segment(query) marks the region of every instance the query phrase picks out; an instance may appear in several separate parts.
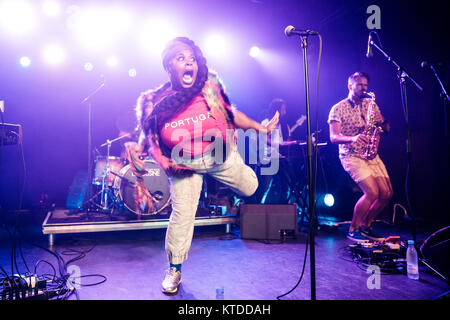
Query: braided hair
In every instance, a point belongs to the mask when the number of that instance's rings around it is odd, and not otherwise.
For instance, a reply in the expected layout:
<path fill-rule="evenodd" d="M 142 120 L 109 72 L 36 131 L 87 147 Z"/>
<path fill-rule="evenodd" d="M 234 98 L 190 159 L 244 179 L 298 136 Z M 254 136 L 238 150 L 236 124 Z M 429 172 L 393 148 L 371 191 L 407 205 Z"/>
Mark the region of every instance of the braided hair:
<path fill-rule="evenodd" d="M 201 92 L 208 78 L 208 68 L 206 64 L 206 59 L 198 46 L 191 40 L 185 37 L 177 37 L 168 43 L 163 54 L 163 64 L 166 70 L 168 70 L 171 57 L 167 52 L 181 42 L 192 49 L 198 65 L 198 70 L 195 82 L 190 88 L 181 88 L 174 94 L 167 96 L 157 103 L 149 116 L 143 120 L 142 126 L 147 135 L 150 134 L 157 134 L 162 129 L 163 125 L 181 111 L 195 96 Z M 171 82 L 168 82 L 154 93 L 157 94 L 167 89 Z"/>

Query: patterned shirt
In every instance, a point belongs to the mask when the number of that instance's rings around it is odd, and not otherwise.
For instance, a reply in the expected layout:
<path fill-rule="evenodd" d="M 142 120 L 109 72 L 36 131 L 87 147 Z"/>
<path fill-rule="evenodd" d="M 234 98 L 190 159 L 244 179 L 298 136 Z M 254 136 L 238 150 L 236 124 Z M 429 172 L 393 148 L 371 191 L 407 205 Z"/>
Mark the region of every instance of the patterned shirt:
<path fill-rule="evenodd" d="M 341 134 L 347 136 L 355 136 L 363 132 L 366 125 L 366 122 L 369 104 L 371 100 L 365 97 L 360 104 L 355 104 L 349 97 L 337 103 L 331 108 L 328 119 L 328 123 L 335 121 L 340 122 L 341 126 Z M 344 158 L 350 156 L 355 156 L 360 157 L 359 153 L 355 152 L 355 143 L 344 143 L 339 145 L 339 157 Z M 378 106 L 375 102 L 375 122 L 381 122 L 384 120 Z"/>

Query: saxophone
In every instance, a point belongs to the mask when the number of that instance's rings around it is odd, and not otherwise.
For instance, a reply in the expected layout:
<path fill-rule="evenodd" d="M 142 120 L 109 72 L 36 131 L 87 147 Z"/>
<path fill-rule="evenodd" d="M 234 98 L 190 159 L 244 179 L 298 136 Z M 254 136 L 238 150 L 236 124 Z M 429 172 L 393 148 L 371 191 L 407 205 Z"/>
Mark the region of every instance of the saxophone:
<path fill-rule="evenodd" d="M 358 152 L 363 159 L 370 160 L 375 158 L 378 152 L 378 148 L 381 134 L 384 131 L 382 127 L 379 123 L 375 121 L 375 95 L 373 92 L 369 92 L 366 94 L 370 96 L 370 101 L 368 107 L 366 121 L 366 125 L 364 129 L 363 134 L 367 137 L 369 141 L 367 145 L 361 146 Z"/>

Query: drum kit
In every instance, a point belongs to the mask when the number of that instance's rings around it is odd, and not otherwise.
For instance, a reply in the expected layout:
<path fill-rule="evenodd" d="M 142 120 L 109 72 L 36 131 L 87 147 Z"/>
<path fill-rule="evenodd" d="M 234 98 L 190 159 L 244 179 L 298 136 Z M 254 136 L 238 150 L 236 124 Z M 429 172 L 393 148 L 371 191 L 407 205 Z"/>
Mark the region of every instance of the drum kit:
<path fill-rule="evenodd" d="M 97 191 L 90 199 L 81 206 L 87 205 L 88 211 L 93 209 L 105 213 L 110 213 L 123 211 L 127 211 L 139 215 L 154 215 L 159 214 L 170 205 L 170 193 L 168 177 L 163 169 L 152 159 L 143 159 L 146 172 L 143 177 L 143 181 L 145 186 L 155 201 L 154 207 L 150 210 L 143 210 L 137 207 L 136 202 L 135 193 L 137 178 L 127 160 L 123 158 L 110 155 L 110 149 L 112 143 L 129 136 L 130 135 L 124 135 L 112 140 L 108 140 L 100 147 L 107 147 L 107 156 L 98 155 L 95 160 L 95 165 L 94 174 L 91 183 Z"/>

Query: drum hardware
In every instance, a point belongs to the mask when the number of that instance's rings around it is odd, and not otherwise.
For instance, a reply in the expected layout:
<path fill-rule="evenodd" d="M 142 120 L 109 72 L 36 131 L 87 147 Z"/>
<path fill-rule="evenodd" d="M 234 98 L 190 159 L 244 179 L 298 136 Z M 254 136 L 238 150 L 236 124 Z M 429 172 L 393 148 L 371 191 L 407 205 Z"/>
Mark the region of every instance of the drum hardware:
<path fill-rule="evenodd" d="M 94 177 L 92 181 L 92 185 L 102 186 L 105 175 L 106 165 L 108 161 L 109 172 L 106 176 L 106 182 L 107 186 L 112 186 L 114 181 L 116 172 L 119 172 L 126 164 L 126 160 L 122 158 L 113 156 L 107 157 L 100 155 L 96 157 L 95 164 L 95 168 Z"/>
<path fill-rule="evenodd" d="M 111 189 L 113 185 L 115 172 L 111 170 L 111 166 L 115 169 L 120 170 L 125 164 L 125 160 L 115 157 L 110 157 L 110 152 L 111 144 L 114 142 L 129 136 L 129 134 L 127 134 L 111 140 L 107 139 L 107 141 L 99 147 L 107 146 L 107 153 L 106 157 L 98 156 L 97 155 L 95 173 L 95 178 L 90 181 L 89 182 L 95 185 L 101 186 L 100 190 L 92 196 L 78 208 L 79 210 L 87 204 L 87 212 L 91 211 L 91 204 L 100 209 L 106 213 L 110 213 L 114 208 L 114 206 L 119 204 L 118 200 L 115 194 Z M 100 198 L 100 201 L 97 199 Z"/>
<path fill-rule="evenodd" d="M 112 180 L 110 184 L 108 184 L 108 178 L 110 175 L 110 173 L 114 174 L 114 172 L 110 170 L 110 150 L 112 143 L 120 140 L 126 137 L 130 137 L 130 134 L 126 134 L 116 138 L 112 140 L 107 139 L 105 143 L 99 146 L 102 147 L 107 147 L 107 151 L 105 167 L 102 183 L 102 188 L 100 192 L 101 194 L 100 203 L 105 211 L 111 208 L 111 206 L 117 199 L 115 195 L 109 188 L 110 185 L 112 186 Z M 108 203 L 109 198 L 111 200 L 111 204 Z"/>
<path fill-rule="evenodd" d="M 100 203 L 103 207 L 104 210 L 108 210 L 109 208 L 108 202 L 108 198 L 114 198 L 114 196 L 110 191 L 107 184 L 110 171 L 110 167 L 109 163 L 110 157 L 110 150 L 112 142 L 119 140 L 119 139 L 123 137 L 119 137 L 119 138 L 112 140 L 107 139 L 106 143 L 100 146 L 102 147 L 106 145 L 107 147 L 107 152 L 105 168 L 104 174 L 103 176 Z"/>
<path fill-rule="evenodd" d="M 134 187 L 136 186 L 135 182 L 134 182 L 127 178 L 112 171 L 109 173 L 111 173 L 115 176 L 121 179 L 126 180 L 126 181 L 129 185 Z"/>

